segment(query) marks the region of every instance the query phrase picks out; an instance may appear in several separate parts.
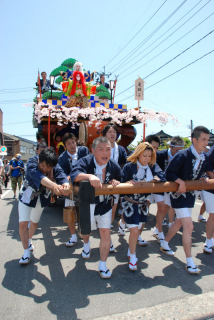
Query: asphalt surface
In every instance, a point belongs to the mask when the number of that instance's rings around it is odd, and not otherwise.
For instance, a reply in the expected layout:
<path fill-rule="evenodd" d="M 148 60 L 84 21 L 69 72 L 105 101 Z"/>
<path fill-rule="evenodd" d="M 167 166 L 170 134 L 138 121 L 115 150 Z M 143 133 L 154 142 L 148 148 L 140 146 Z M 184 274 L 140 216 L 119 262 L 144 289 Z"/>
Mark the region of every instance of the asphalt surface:
<path fill-rule="evenodd" d="M 70 236 L 68 229 L 64 223 L 62 214 L 64 201 L 60 199 L 57 207 L 48 207 L 44 211 L 33 239 L 35 249 L 31 257 L 31 262 L 26 266 L 20 266 L 18 262 L 23 254 L 23 250 L 18 231 L 18 200 L 13 198 L 12 190 L 3 190 L 4 194 L 0 202 L 0 236 L 1 250 L 0 269 L 1 287 L 0 291 L 1 319 L 104 319 L 194 319 L 214 313 L 213 301 L 214 297 L 214 253 L 210 255 L 202 252 L 205 235 L 205 224 L 197 222 L 197 218 L 200 207 L 200 201 L 198 201 L 193 211 L 194 228 L 192 252 L 195 262 L 201 270 L 200 275 L 189 275 L 185 269 L 185 257 L 182 247 L 181 231 L 171 240 L 170 246 L 177 254 L 173 257 L 169 257 L 160 252 L 158 243 L 151 235 L 151 229 L 155 224 L 156 205 L 151 205 L 149 219 L 141 237 L 150 242 L 146 247 L 137 246 L 138 268 L 137 272 L 131 272 L 128 268 L 127 253 L 129 233 L 127 229 L 125 237 L 118 235 L 118 217 L 113 221 L 112 238 L 116 252 L 109 254 L 107 265 L 112 272 L 112 278 L 107 280 L 101 279 L 97 271 L 99 258 L 99 232 L 94 230 L 91 239 L 91 258 L 86 260 L 81 258 L 82 242 L 79 238 L 76 246 L 69 248 L 65 246 Z M 166 226 L 163 232 L 167 232 Z"/>

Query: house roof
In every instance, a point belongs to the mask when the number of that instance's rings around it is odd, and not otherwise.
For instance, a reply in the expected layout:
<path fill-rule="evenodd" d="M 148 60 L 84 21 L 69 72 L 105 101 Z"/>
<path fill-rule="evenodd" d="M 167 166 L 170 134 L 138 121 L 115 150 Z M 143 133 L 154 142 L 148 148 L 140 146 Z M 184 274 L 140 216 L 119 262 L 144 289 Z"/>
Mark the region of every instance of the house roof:
<path fill-rule="evenodd" d="M 162 130 L 154 134 L 160 137 L 167 137 L 172 138 L 172 136 L 166 133 Z"/>
<path fill-rule="evenodd" d="M 5 133 L 3 133 L 4 139 L 4 141 L 18 141 L 19 139 L 15 136 Z"/>
<path fill-rule="evenodd" d="M 37 142 L 30 140 L 17 136 L 14 137 L 16 137 L 20 140 L 30 143 L 36 146 L 37 146 Z"/>

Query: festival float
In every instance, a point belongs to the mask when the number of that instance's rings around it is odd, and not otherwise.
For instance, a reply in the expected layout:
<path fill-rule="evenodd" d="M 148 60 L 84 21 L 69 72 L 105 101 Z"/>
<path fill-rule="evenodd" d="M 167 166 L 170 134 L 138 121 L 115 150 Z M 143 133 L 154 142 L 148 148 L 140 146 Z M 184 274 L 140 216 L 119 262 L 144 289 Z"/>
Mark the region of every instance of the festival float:
<path fill-rule="evenodd" d="M 37 141 L 46 141 L 49 146 L 54 146 L 54 138 L 56 134 L 62 137 L 67 132 L 71 132 L 91 150 L 92 143 L 95 138 L 102 135 L 103 128 L 110 122 L 116 123 L 120 137 L 117 143 L 126 148 L 132 143 L 137 134 L 136 129 L 133 125 L 143 123 L 145 128 L 147 120 L 157 121 L 162 124 L 166 124 L 170 119 L 177 125 L 177 118 L 164 112 L 156 112 L 153 110 L 140 110 L 138 103 L 138 108 L 128 109 L 126 105 L 114 103 L 114 99 L 117 80 L 113 81 L 114 85 L 113 89 L 114 93 L 113 100 L 109 91 L 106 86 L 99 83 L 95 83 L 95 76 L 97 77 L 101 74 L 84 70 L 82 64 L 75 59 L 69 58 L 62 62 L 62 64 L 51 72 L 50 77 L 51 90 L 41 94 L 41 88 L 39 88 L 37 97 L 35 99 L 33 115 L 33 124 L 34 128 L 38 128 L 37 137 Z M 54 82 L 61 86 L 55 91 L 52 90 Z M 144 128 L 141 126 L 142 134 Z M 144 131 L 144 139 L 145 137 L 145 129 Z M 142 100 L 141 98 L 136 100 Z"/>

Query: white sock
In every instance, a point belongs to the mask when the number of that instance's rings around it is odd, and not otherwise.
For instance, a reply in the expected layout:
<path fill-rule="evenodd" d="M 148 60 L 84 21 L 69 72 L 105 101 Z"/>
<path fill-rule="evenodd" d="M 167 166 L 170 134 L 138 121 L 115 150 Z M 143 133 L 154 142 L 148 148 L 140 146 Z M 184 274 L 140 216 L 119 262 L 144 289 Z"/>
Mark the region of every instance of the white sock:
<path fill-rule="evenodd" d="M 167 241 L 163 240 L 162 242 L 161 240 L 161 246 L 166 250 L 170 250 L 169 246 Z"/>
<path fill-rule="evenodd" d="M 24 249 L 24 251 L 23 258 L 27 258 L 26 257 L 30 258 L 30 250 L 28 249 Z"/>
<path fill-rule="evenodd" d="M 128 250 L 127 255 L 129 258 L 130 254 L 130 250 L 128 246 Z"/>
<path fill-rule="evenodd" d="M 32 239 L 29 239 L 29 247 L 32 243 Z"/>
<path fill-rule="evenodd" d="M 139 235 L 138 240 L 141 241 L 142 241 L 141 235 Z"/>
<path fill-rule="evenodd" d="M 84 245 L 83 250 L 86 252 L 84 253 L 88 253 L 90 250 L 90 240 L 88 243 L 84 243 Z"/>
<path fill-rule="evenodd" d="M 111 247 L 113 247 L 113 244 L 111 239 Z"/>
<path fill-rule="evenodd" d="M 77 238 L 76 234 L 71 234 L 71 236 L 70 240 L 76 242 L 77 242 Z"/>
<path fill-rule="evenodd" d="M 191 257 L 187 258 L 189 257 L 186 258 L 187 266 L 189 266 L 193 268 L 195 267 L 195 265 L 193 261 L 193 258 Z"/>
<path fill-rule="evenodd" d="M 172 226 L 173 222 L 171 224 L 169 221 L 168 227 L 170 228 Z"/>
<path fill-rule="evenodd" d="M 106 262 L 107 261 L 99 261 L 99 270 L 102 271 L 107 271 Z"/>
<path fill-rule="evenodd" d="M 133 265 L 137 262 L 136 255 L 137 254 L 130 254 L 130 261 Z"/>
<path fill-rule="evenodd" d="M 207 239 L 206 237 L 206 245 L 208 248 L 212 248 L 212 239 Z"/>
<path fill-rule="evenodd" d="M 122 221 L 121 219 L 120 222 L 120 227 L 123 229 L 125 229 L 125 225 Z"/>
<path fill-rule="evenodd" d="M 214 248 L 214 238 L 212 238 L 212 245 Z"/>
<path fill-rule="evenodd" d="M 153 232 L 153 234 L 158 234 L 159 233 L 158 228 L 154 227 Z"/>
<path fill-rule="evenodd" d="M 165 239 L 164 233 L 162 232 L 158 232 L 158 235 L 159 239 Z"/>

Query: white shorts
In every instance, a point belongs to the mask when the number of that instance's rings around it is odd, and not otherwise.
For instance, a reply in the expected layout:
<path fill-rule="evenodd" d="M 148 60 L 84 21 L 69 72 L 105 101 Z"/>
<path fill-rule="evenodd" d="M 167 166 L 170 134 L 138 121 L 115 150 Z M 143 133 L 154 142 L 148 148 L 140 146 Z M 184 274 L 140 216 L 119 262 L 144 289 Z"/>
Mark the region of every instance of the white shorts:
<path fill-rule="evenodd" d="M 126 226 L 130 229 L 136 227 L 138 227 L 138 229 L 141 229 L 142 225 L 146 223 L 144 222 L 140 222 L 139 225 L 133 224 L 126 224 Z"/>
<path fill-rule="evenodd" d="M 204 203 L 205 201 L 206 212 L 209 213 L 214 213 L 214 194 L 211 193 L 204 190 L 202 192 Z"/>
<path fill-rule="evenodd" d="M 165 192 L 164 195 L 164 203 L 169 206 L 171 207 L 171 205 L 170 194 Z"/>
<path fill-rule="evenodd" d="M 187 217 L 191 217 L 192 212 L 192 208 L 174 208 L 176 214 L 176 218 L 178 219 Z"/>
<path fill-rule="evenodd" d="M 164 196 L 163 195 L 155 194 L 152 193 L 149 197 L 149 199 L 148 199 L 152 205 L 152 203 L 157 203 L 163 201 L 164 201 Z"/>
<path fill-rule="evenodd" d="M 98 227 L 99 228 L 105 228 L 110 229 L 111 225 L 112 213 L 112 209 L 108 211 L 108 212 L 103 215 L 96 215 L 94 216 L 95 218 L 96 223 L 97 221 Z"/>
<path fill-rule="evenodd" d="M 40 198 L 39 196 L 35 208 L 30 207 L 26 205 L 20 201 L 19 202 L 18 206 L 19 218 L 19 222 L 26 221 L 30 221 L 30 220 L 34 223 L 38 223 L 39 221 L 44 208 L 41 207 L 41 203 Z"/>

